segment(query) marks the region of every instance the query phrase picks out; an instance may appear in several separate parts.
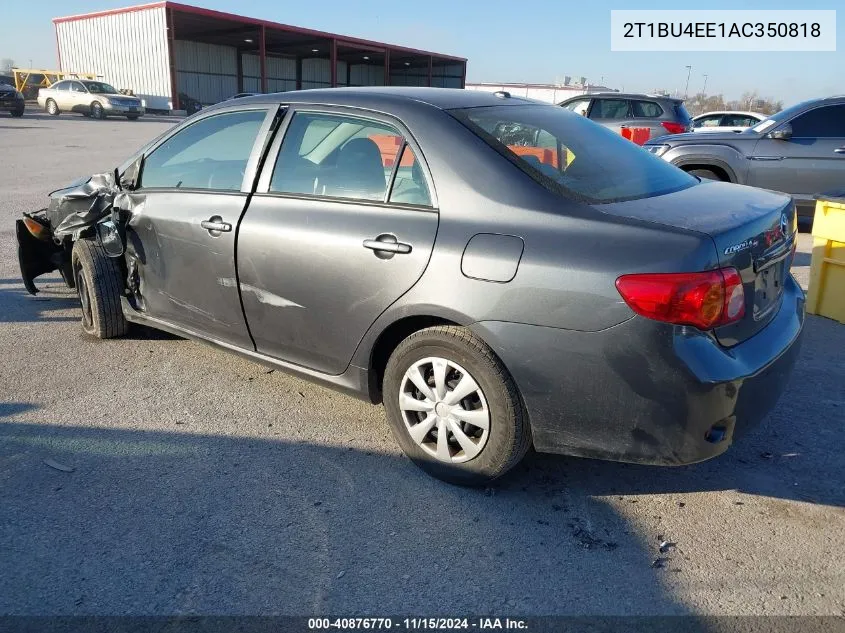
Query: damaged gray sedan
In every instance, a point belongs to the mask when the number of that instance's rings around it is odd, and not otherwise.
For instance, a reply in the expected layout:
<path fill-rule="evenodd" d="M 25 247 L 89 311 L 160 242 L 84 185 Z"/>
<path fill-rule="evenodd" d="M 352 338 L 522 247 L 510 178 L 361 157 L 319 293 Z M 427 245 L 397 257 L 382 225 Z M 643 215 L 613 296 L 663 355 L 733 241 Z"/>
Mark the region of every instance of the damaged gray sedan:
<path fill-rule="evenodd" d="M 133 322 L 205 342 L 377 403 L 383 402 L 395 437 L 404 451 L 427 472 L 452 482 L 477 485 L 503 475 L 529 450 L 673 466 L 715 457 L 767 414 L 782 393 L 798 352 L 804 317 L 804 296 L 789 272 L 796 244 L 796 210 L 787 196 L 725 183 L 701 182 L 590 121 L 565 110 L 512 97 L 453 89 L 319 89 L 227 101 L 195 115 L 156 139 L 112 173 L 99 175 L 54 193 L 47 208 L 17 220 L 19 259 L 24 285 L 34 295 L 37 276 L 57 270 L 80 295 L 83 331 L 99 338 L 119 337 Z"/>

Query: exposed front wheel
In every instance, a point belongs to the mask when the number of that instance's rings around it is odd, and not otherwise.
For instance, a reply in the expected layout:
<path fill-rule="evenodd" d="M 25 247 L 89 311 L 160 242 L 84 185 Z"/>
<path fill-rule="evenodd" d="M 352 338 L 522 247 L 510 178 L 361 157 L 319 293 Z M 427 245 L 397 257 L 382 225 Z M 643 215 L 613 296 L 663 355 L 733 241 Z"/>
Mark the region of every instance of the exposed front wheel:
<path fill-rule="evenodd" d="M 522 459 L 531 446 L 531 433 L 516 386 L 506 369 L 488 346 L 466 328 L 442 325 L 416 332 L 403 341 L 392 354 L 386 368 L 383 389 L 384 404 L 393 433 L 404 452 L 421 468 L 432 475 L 449 482 L 464 485 L 482 485 L 506 473 Z"/>
<path fill-rule="evenodd" d="M 90 113 L 92 118 L 100 120 L 105 118 L 105 114 L 104 110 L 102 106 L 98 101 L 94 101 L 90 107 Z"/>
<path fill-rule="evenodd" d="M 57 116 L 61 113 L 56 103 L 53 99 L 48 99 L 45 104 L 45 108 L 48 114 L 52 116 Z"/>
<path fill-rule="evenodd" d="M 92 240 L 81 239 L 74 244 L 71 258 L 73 277 L 82 308 L 82 328 L 88 334 L 102 339 L 119 337 L 127 332 L 128 326 L 123 314 L 120 300 L 123 286 L 121 270 L 117 260 L 107 257 L 101 246 Z"/>

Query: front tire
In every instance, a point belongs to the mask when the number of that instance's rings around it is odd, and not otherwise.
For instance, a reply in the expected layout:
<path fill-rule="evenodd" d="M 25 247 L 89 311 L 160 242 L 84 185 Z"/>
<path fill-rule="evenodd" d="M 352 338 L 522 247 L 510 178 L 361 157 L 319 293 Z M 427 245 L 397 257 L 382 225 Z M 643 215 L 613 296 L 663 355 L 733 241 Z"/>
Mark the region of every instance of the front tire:
<path fill-rule="evenodd" d="M 22 108 L 15 110 L 10 111 L 11 116 L 15 118 L 21 118 L 24 114 L 25 109 L 22 106 Z"/>
<path fill-rule="evenodd" d="M 102 105 L 98 101 L 94 101 L 90 106 L 90 113 L 91 117 L 97 120 L 101 120 L 105 119 L 105 112 Z"/>
<path fill-rule="evenodd" d="M 85 333 L 101 339 L 114 338 L 124 335 L 128 329 L 128 324 L 123 314 L 120 300 L 123 286 L 122 275 L 118 260 L 107 257 L 101 246 L 92 240 L 80 239 L 73 246 L 71 261 L 75 284 L 82 307 L 82 328 Z"/>
<path fill-rule="evenodd" d="M 520 462 L 531 446 L 531 431 L 516 385 L 504 366 L 489 347 L 468 329 L 452 326 L 440 326 L 417 331 L 399 344 L 388 361 L 383 385 L 384 403 L 389 423 L 399 445 L 414 463 L 429 474 L 450 483 L 472 486 L 483 485 L 503 475 Z"/>
<path fill-rule="evenodd" d="M 61 113 L 56 103 L 53 99 L 49 99 L 46 101 L 45 108 L 47 113 L 52 116 L 57 116 Z"/>
<path fill-rule="evenodd" d="M 127 117 L 126 118 L 131 121 L 135 121 L 138 120 L 140 115 L 134 114 L 136 115 L 127 115 Z"/>

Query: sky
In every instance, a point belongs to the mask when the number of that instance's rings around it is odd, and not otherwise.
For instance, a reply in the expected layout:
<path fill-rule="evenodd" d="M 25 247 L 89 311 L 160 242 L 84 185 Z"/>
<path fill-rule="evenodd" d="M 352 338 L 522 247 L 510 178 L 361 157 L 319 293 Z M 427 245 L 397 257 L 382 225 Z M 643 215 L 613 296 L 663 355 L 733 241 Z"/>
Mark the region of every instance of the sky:
<path fill-rule="evenodd" d="M 326 0 L 299 2 L 284 0 L 185 0 L 185 3 L 320 30 L 466 57 L 468 61 L 467 81 L 554 83 L 567 75 L 627 91 L 646 92 L 661 89 L 684 92 L 688 65 L 692 65 L 689 93 L 701 91 L 707 74 L 707 92 L 733 99 L 750 90 L 789 105 L 805 99 L 845 93 L 845 3 L 840 0 L 733 0 L 679 5 L 678 0 L 428 0 L 420 2 Z M 810 53 L 652 53 L 610 52 L 610 9 L 676 9 L 680 8 L 735 9 L 840 9 L 837 13 L 837 51 Z M 2 0 L 3 37 L 0 41 L 0 59 L 12 58 L 18 66 L 56 68 L 55 36 L 51 18 L 144 3 L 130 0 L 41 0 L 34 2 Z"/>

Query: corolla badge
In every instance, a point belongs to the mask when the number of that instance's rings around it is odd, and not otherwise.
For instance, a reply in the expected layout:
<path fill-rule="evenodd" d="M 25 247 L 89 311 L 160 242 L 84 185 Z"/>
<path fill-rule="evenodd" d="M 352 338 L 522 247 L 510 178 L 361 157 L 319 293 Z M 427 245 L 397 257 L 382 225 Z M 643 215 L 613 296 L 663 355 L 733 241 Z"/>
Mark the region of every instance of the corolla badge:
<path fill-rule="evenodd" d="M 741 251 L 758 245 L 758 241 L 755 237 L 736 244 L 730 246 L 725 249 L 724 254 L 729 255 L 734 254 Z"/>

